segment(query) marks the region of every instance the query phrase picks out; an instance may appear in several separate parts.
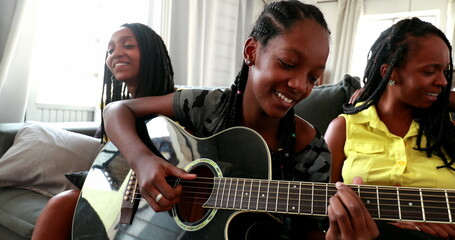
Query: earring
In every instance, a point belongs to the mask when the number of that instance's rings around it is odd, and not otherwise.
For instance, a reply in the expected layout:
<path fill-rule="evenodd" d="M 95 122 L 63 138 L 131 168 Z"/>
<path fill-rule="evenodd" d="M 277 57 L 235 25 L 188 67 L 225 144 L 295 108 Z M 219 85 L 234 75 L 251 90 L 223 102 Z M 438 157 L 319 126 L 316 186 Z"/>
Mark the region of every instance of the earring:
<path fill-rule="evenodd" d="M 251 66 L 253 65 L 252 61 L 249 59 L 245 59 L 245 61 L 246 65 Z"/>
<path fill-rule="evenodd" d="M 395 85 L 395 81 L 390 79 L 388 82 L 388 85 L 392 86 Z"/>

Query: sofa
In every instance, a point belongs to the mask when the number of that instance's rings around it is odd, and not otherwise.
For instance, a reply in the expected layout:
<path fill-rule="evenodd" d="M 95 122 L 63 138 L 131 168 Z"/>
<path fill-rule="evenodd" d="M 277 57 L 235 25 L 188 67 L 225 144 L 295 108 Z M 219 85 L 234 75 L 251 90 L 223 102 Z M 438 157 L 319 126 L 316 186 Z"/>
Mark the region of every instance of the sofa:
<path fill-rule="evenodd" d="M 23 240 L 30 239 L 33 231 L 36 220 L 52 194 L 45 191 L 40 191 L 40 188 L 30 188 L 20 183 L 5 183 L 5 179 L 9 173 L 2 172 L 0 178 L 0 240 Z M 45 135 L 40 131 L 44 129 L 58 131 L 61 138 L 65 137 L 73 139 L 91 142 L 91 157 L 93 157 L 93 153 L 97 151 L 100 141 L 92 137 L 100 124 L 83 122 L 84 123 L 61 123 L 45 124 L 43 128 L 39 128 L 41 135 Z M 26 138 L 24 130 L 25 123 L 0 123 L 0 157 L 3 157 L 8 150 L 11 150 L 13 143 L 17 134 L 24 132 L 24 138 Z M 41 137 L 35 146 L 43 145 L 43 149 L 51 155 L 53 151 L 43 143 L 45 137 Z M 87 161 L 74 170 L 81 170 L 77 168 L 91 167 L 90 157 L 87 157 Z M 27 173 L 21 173 L 16 176 L 22 181 L 26 181 L 26 177 Z M 26 139 L 27 149 L 32 149 L 34 145 L 30 139 Z M 67 142 L 61 139 L 56 139 L 60 142 L 73 145 L 71 141 Z M 35 157 L 36 161 L 40 161 L 40 157 L 45 154 L 41 154 Z M 59 178 L 58 181 L 65 181 L 65 178 Z M 42 126 L 35 123 L 33 126 Z M 84 145 L 79 147 L 87 149 Z M 29 125 L 28 130 L 33 129 Z M 16 184 L 19 186 L 7 186 Z M 31 172 L 35 169 L 28 169 Z M 27 152 L 19 154 L 29 154 Z M 0 172 L 5 171 L 0 168 Z M 4 167 L 1 163 L 0 167 Z M 30 180 L 37 180 L 35 178 Z"/>
<path fill-rule="evenodd" d="M 15 240 L 30 239 L 37 218 L 51 196 L 56 193 L 65 190 L 55 186 L 51 191 L 48 186 L 43 185 L 36 187 L 29 183 L 2 184 L 2 177 L 0 174 L 0 240 Z M 348 101 L 350 97 L 361 85 L 358 79 L 345 74 L 342 80 L 334 84 L 317 86 L 313 90 L 310 96 L 295 107 L 295 113 L 310 122 L 318 129 L 321 134 L 324 134 L 328 125 L 332 119 L 342 112 L 342 105 Z M 80 138 L 80 135 L 89 136 L 93 136 L 98 126 L 96 123 L 55 123 L 43 132 L 55 131 L 51 135 L 60 134 L 63 130 L 57 129 L 65 129 L 65 138 Z M 17 146 L 16 135 L 23 134 L 24 123 L 0 123 L 0 169 L 5 154 L 14 147 L 13 142 Z M 90 142 L 89 149 L 82 151 L 87 155 L 83 161 L 84 163 L 79 168 L 89 168 L 91 162 L 96 156 L 97 147 L 87 139 L 83 140 Z M 46 149 L 47 153 L 51 147 L 45 147 L 43 143 L 39 143 L 36 147 Z M 16 175 L 18 179 L 30 174 L 27 172 Z M 61 181 L 66 181 L 61 178 L 56 182 L 62 185 Z M 45 169 L 43 175 L 47 174 L 52 175 Z M 67 130 L 75 134 L 66 134 Z M 26 144 L 23 148 L 27 148 L 30 146 Z M 53 175 L 58 175 L 56 170 Z M 79 170 L 74 167 L 73 171 Z M 66 184 L 65 188 L 71 187 Z M 54 166 L 53 159 L 48 161 L 51 161 Z M 41 165 L 37 162 L 34 165 Z M 33 139 L 40 138 L 45 137 L 36 137 Z M 30 164 L 28 161 L 24 164 Z M 33 182 L 36 178 L 31 179 Z M 62 142 L 61 138 L 58 142 Z M 30 155 L 34 158 L 34 154 Z M 89 159 L 91 155 L 93 159 Z M 44 161 L 39 159 L 37 161 Z"/>

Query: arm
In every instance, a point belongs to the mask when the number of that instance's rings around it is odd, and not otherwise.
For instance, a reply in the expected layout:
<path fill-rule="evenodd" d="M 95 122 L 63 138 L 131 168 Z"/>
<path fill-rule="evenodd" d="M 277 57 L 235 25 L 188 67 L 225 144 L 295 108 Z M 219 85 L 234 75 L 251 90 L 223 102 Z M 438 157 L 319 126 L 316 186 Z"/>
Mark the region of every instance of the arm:
<path fill-rule="evenodd" d="M 330 226 L 327 232 L 326 239 L 376 239 L 379 235 L 379 231 L 376 224 L 368 211 L 362 201 L 354 191 L 347 186 L 341 183 L 342 176 L 341 172 L 343 163 L 345 159 L 344 151 L 344 147 L 346 139 L 346 123 L 345 118 L 340 116 L 331 121 L 324 137 L 332 154 L 332 167 L 331 182 L 336 182 L 336 186 L 338 190 L 336 194 L 330 198 L 330 203 L 328 210 Z M 362 179 L 357 177 L 352 184 L 363 184 Z"/>
<path fill-rule="evenodd" d="M 155 211 L 163 211 L 171 209 L 173 205 L 178 202 L 181 191 L 181 186 L 174 189 L 167 183 L 165 178 L 169 176 L 179 177 L 185 179 L 193 179 L 197 176 L 193 174 L 189 174 L 153 154 L 141 140 L 136 132 L 135 119 L 141 117 L 153 114 L 159 114 L 171 117 L 173 116 L 173 109 L 172 104 L 173 94 L 156 97 L 148 97 L 114 102 L 108 105 L 103 112 L 104 116 L 104 121 L 107 135 L 125 157 L 131 167 L 136 173 L 142 196 Z M 164 196 L 157 203 L 155 200 L 160 193 Z"/>
<path fill-rule="evenodd" d="M 330 226 L 327 232 L 326 239 L 330 240 L 335 239 L 376 239 L 379 235 L 379 231 L 375 222 L 359 197 L 352 189 L 340 182 L 336 182 L 337 192 L 335 195 L 330 198 L 330 204 L 328 208 L 328 211 Z M 362 184 L 361 178 L 356 177 L 353 184 Z"/>
<path fill-rule="evenodd" d="M 344 151 L 344 147 L 346 139 L 346 127 L 345 118 L 340 116 L 334 119 L 329 125 L 324 137 L 332 155 L 332 165 L 331 182 L 341 181 L 342 177 L 342 169 L 343 163 L 345 159 Z"/>

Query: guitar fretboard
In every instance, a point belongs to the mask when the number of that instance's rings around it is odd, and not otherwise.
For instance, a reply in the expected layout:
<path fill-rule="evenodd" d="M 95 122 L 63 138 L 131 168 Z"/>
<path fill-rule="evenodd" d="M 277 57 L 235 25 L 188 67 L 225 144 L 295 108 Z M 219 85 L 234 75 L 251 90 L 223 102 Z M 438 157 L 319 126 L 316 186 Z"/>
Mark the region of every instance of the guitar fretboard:
<path fill-rule="evenodd" d="M 212 208 L 266 212 L 323 216 L 328 215 L 327 208 L 330 197 L 334 195 L 337 190 L 335 184 L 270 180 L 247 179 L 241 178 L 222 178 L 216 177 L 214 181 L 213 192 L 203 207 Z M 455 190 L 381 186 L 359 185 L 349 185 L 358 194 L 374 219 L 432 222 L 454 223 L 455 211 Z"/>

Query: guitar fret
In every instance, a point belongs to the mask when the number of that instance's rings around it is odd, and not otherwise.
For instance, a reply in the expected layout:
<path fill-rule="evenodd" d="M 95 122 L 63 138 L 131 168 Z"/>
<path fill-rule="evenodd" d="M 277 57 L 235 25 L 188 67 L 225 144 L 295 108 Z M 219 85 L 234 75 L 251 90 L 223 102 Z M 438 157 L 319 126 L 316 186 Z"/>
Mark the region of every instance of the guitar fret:
<path fill-rule="evenodd" d="M 300 198 L 301 190 L 300 183 L 298 182 L 289 182 L 288 185 L 288 194 L 289 196 L 287 213 L 300 213 Z"/>
<path fill-rule="evenodd" d="M 337 189 L 335 185 L 333 184 L 329 185 L 326 185 L 329 187 L 327 193 L 328 196 L 327 199 L 325 206 L 326 206 L 326 211 L 328 215 L 328 209 L 329 201 L 330 197 L 335 195 L 337 191 Z"/>
<path fill-rule="evenodd" d="M 317 215 L 326 215 L 326 196 L 326 185 L 319 184 L 315 184 L 314 189 L 314 204 L 313 213 Z"/>
<path fill-rule="evenodd" d="M 402 215 L 400 203 L 399 192 L 398 188 L 396 188 L 397 197 L 397 201 L 399 213 L 399 217 L 400 221 L 402 219 Z"/>
<path fill-rule="evenodd" d="M 267 208 L 268 190 L 268 185 L 270 184 L 270 180 L 265 180 L 263 181 L 259 181 L 258 196 L 258 200 L 256 206 L 257 204 L 256 210 L 266 210 Z"/>
<path fill-rule="evenodd" d="M 324 211 L 325 209 L 325 215 L 328 215 L 328 207 L 327 209 L 328 204 L 326 203 L 330 202 L 328 200 L 329 196 L 328 198 L 328 185 L 325 185 L 326 190 L 325 199 L 325 206 Z"/>
<path fill-rule="evenodd" d="M 276 189 L 275 205 L 275 212 L 278 211 L 278 205 L 279 193 L 279 189 L 280 185 L 279 182 L 277 182 Z"/>
<path fill-rule="evenodd" d="M 226 207 L 229 207 L 231 193 L 230 195 L 231 192 L 232 186 L 232 178 L 229 178 L 230 182 L 228 188 L 226 200 Z"/>
<path fill-rule="evenodd" d="M 446 210 L 446 201 L 445 192 L 441 190 L 435 190 L 423 195 L 423 199 L 425 203 L 424 207 L 425 211 L 426 219 L 430 221 L 445 221 L 443 222 L 449 221 L 449 216 L 447 211 Z"/>
<path fill-rule="evenodd" d="M 368 209 L 370 213 L 373 218 L 378 218 L 380 210 L 378 202 L 378 189 L 373 186 L 361 186 L 357 185 L 358 193 L 359 191 L 359 196 L 367 209 Z"/>
<path fill-rule="evenodd" d="M 226 190 L 226 185 L 227 179 L 225 178 L 223 182 L 222 199 L 221 197 L 220 206 L 223 207 L 224 207 L 223 204 L 224 199 Z"/>
<path fill-rule="evenodd" d="M 380 204 L 379 200 L 380 201 L 378 188 L 376 185 L 376 193 L 377 197 L 376 199 L 377 203 L 378 217 L 379 218 L 381 218 L 381 213 Z"/>
<path fill-rule="evenodd" d="M 255 210 L 258 210 L 260 198 L 261 188 L 261 181 L 258 181 L 259 185 L 258 186 L 257 197 L 256 206 Z"/>
<path fill-rule="evenodd" d="M 270 182 L 272 181 L 268 181 L 267 188 L 267 192 L 265 202 L 266 200 L 265 207 L 265 211 L 268 211 L 268 204 L 270 189 Z"/>
<path fill-rule="evenodd" d="M 243 201 L 243 199 L 245 192 L 246 179 L 243 179 L 243 184 L 241 197 L 239 209 L 242 209 Z"/>
<path fill-rule="evenodd" d="M 217 182 L 214 187 L 216 187 L 217 191 L 216 195 L 215 196 L 215 207 L 220 207 L 221 205 L 220 203 L 218 206 L 217 202 L 218 203 L 219 192 L 222 179 L 221 178 L 217 178 L 218 181 Z"/>
<path fill-rule="evenodd" d="M 239 179 L 235 179 L 236 182 L 235 187 L 233 202 L 233 207 L 234 209 L 238 209 L 238 206 L 235 204 L 238 204 L 240 196 L 238 193 L 239 189 L 238 188 L 240 179 L 239 181 Z"/>
<path fill-rule="evenodd" d="M 290 212 L 289 211 L 289 202 L 290 194 L 289 196 L 290 188 L 290 182 L 288 182 L 288 186 L 287 191 L 288 189 L 287 194 L 287 198 L 286 209 L 286 213 Z"/>
<path fill-rule="evenodd" d="M 452 217 L 452 213 L 451 215 L 449 200 L 447 190 L 444 190 L 446 201 L 448 213 L 449 218 L 449 222 L 453 222 Z"/>
<path fill-rule="evenodd" d="M 423 198 L 422 189 L 419 189 L 420 201 L 421 201 L 422 213 L 422 217 L 423 221 L 426 221 L 426 218 L 425 211 Z"/>
<path fill-rule="evenodd" d="M 298 201 L 298 213 L 301 213 L 300 204 L 301 206 L 301 196 L 302 192 L 301 194 L 302 183 L 299 183 L 299 187 L 298 190 L 299 188 Z"/>
<path fill-rule="evenodd" d="M 312 212 L 312 194 L 313 196 L 312 185 L 309 183 L 301 183 L 300 192 L 300 198 L 301 200 L 299 204 L 300 213 L 311 214 Z"/>
<path fill-rule="evenodd" d="M 314 212 L 314 201 L 315 187 L 314 189 L 315 185 L 314 183 L 311 183 L 311 199 L 310 203 L 311 209 L 310 214 L 312 214 L 313 216 Z"/>
<path fill-rule="evenodd" d="M 401 214 L 401 219 L 406 220 L 425 221 L 425 215 L 423 211 L 422 210 L 423 205 L 421 200 L 420 199 L 420 193 L 421 192 L 416 189 L 406 188 L 401 188 L 399 191 L 399 203 Z"/>
<path fill-rule="evenodd" d="M 287 212 L 287 201 L 288 187 L 284 186 L 285 182 L 281 182 L 283 183 L 279 185 L 278 190 L 278 194 L 277 199 L 278 197 L 277 206 L 277 210 L 275 211 L 285 213 Z"/>
<path fill-rule="evenodd" d="M 253 180 L 251 180 L 251 185 L 249 193 L 248 207 L 246 208 L 249 210 L 251 209 L 250 205 L 251 207 L 251 197 L 253 194 Z"/>
<path fill-rule="evenodd" d="M 391 219 L 396 220 L 401 219 L 401 214 L 398 203 L 397 191 L 390 187 L 380 186 L 382 187 L 377 187 L 378 193 L 378 204 L 380 204 L 380 210 L 379 215 L 381 219 Z M 399 216 L 397 219 L 397 212 Z"/>
<path fill-rule="evenodd" d="M 455 191 L 453 190 L 448 190 L 447 193 L 448 197 L 449 201 L 448 199 L 448 204 L 450 205 L 449 210 L 451 214 L 449 215 L 454 216 L 455 214 Z M 454 222 L 452 221 L 451 221 L 452 223 Z"/>

